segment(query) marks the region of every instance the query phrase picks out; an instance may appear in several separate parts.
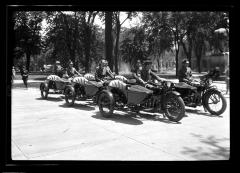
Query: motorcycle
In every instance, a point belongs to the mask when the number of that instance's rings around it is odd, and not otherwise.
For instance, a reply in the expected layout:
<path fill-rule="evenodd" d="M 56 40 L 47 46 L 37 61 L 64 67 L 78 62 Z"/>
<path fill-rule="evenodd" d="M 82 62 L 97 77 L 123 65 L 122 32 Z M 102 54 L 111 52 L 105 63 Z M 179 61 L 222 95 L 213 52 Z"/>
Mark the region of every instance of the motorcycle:
<path fill-rule="evenodd" d="M 178 92 L 172 90 L 173 84 L 169 81 L 165 81 L 161 84 L 149 83 L 145 86 L 137 85 L 126 83 L 120 80 L 114 80 L 109 83 L 107 89 L 101 90 L 98 101 L 99 110 L 102 116 L 108 118 L 112 116 L 115 109 L 125 110 L 124 109 L 125 106 L 129 108 L 133 111 L 137 111 L 151 108 L 152 109 L 157 112 L 163 110 L 168 119 L 175 122 L 179 121 L 184 117 L 185 113 L 185 106 L 183 101 Z"/>
<path fill-rule="evenodd" d="M 51 75 L 47 76 L 46 80 L 40 84 L 40 88 L 41 96 L 43 99 L 47 99 L 49 94 L 59 94 L 64 93 L 67 86 L 71 85 L 71 82 L 72 78 L 67 79 L 63 78 L 58 77 L 60 76 L 54 75 Z"/>
<path fill-rule="evenodd" d="M 73 106 L 76 100 L 83 100 L 92 99 L 93 101 L 93 103 L 97 103 L 98 97 L 99 99 L 99 94 L 109 83 L 112 79 L 108 77 L 105 77 L 103 81 L 97 82 L 92 74 L 86 74 L 82 77 L 76 77 L 72 79 L 72 85 L 68 85 L 65 90 L 64 95 L 65 93 L 65 100 L 68 106 Z M 122 76 L 115 76 L 115 78 L 120 80 L 124 80 L 127 79 Z"/>
<path fill-rule="evenodd" d="M 187 83 L 181 82 L 175 84 L 175 90 L 179 92 L 181 95 L 186 106 L 191 107 L 203 106 L 205 111 L 207 111 L 214 115 L 220 115 L 226 110 L 226 106 L 227 106 L 226 100 L 222 94 L 217 88 L 216 86 L 212 85 L 213 81 L 212 78 L 215 76 L 209 72 L 208 74 L 204 76 L 199 80 L 194 80 Z"/>

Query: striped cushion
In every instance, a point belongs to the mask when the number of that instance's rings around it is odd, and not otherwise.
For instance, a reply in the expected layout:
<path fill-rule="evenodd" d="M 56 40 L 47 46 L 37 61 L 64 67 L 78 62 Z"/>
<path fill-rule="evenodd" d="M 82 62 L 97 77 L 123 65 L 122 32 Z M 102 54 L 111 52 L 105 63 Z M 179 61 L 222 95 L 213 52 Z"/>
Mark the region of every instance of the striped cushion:
<path fill-rule="evenodd" d="M 110 87 L 113 87 L 118 88 L 123 90 L 126 89 L 126 84 L 123 82 L 119 80 L 112 80 L 109 84 Z"/>
<path fill-rule="evenodd" d="M 117 79 L 123 81 L 127 81 L 127 78 L 123 77 L 125 76 L 118 75 L 114 77 L 116 78 L 114 79 Z"/>
<path fill-rule="evenodd" d="M 55 75 L 51 75 L 47 77 L 47 80 L 58 81 L 62 80 L 61 79 L 59 76 Z"/>
<path fill-rule="evenodd" d="M 83 85 L 87 84 L 85 83 L 89 81 L 84 77 L 76 77 L 74 78 L 73 78 L 72 82 L 78 83 L 82 85 Z"/>
<path fill-rule="evenodd" d="M 84 77 L 88 80 L 95 80 L 95 76 L 89 73 L 87 74 L 85 74 Z"/>

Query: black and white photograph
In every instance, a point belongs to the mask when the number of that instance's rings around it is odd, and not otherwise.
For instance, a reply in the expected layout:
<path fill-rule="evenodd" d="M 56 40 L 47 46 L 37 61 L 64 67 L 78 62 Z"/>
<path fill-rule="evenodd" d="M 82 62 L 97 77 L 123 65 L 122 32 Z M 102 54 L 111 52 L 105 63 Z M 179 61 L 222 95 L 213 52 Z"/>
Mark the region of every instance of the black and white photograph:
<path fill-rule="evenodd" d="M 12 161 L 184 161 L 225 161 L 230 159 L 230 56 L 229 44 L 230 20 L 228 8 L 224 10 L 201 11 L 191 10 L 162 10 L 156 11 L 146 10 L 98 10 L 86 11 L 82 9 L 65 10 L 54 8 L 54 10 L 33 10 L 13 8 L 10 4 L 11 12 L 11 22 L 12 32 L 7 45 L 11 45 L 8 64 L 12 73 L 10 78 L 11 108 L 11 135 L 10 140 Z"/>

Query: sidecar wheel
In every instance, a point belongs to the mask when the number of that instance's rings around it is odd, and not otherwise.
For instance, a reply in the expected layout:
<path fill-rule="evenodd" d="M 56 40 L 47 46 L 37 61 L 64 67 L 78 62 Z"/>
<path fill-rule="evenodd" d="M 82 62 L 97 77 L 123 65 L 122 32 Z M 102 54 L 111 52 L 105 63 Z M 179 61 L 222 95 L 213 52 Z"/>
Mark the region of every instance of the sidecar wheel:
<path fill-rule="evenodd" d="M 180 97 L 172 94 L 167 96 L 164 104 L 165 110 L 165 114 L 168 118 L 170 120 L 176 122 L 180 121 L 185 115 L 185 106 L 184 102 L 181 97 Z"/>
<path fill-rule="evenodd" d="M 210 113 L 214 115 L 218 115 L 218 116 L 222 114 L 226 109 L 227 104 L 226 101 L 225 97 L 219 92 L 215 91 L 211 91 L 213 92 L 209 92 L 206 96 L 204 102 L 204 104 L 206 108 Z"/>
<path fill-rule="evenodd" d="M 65 93 L 65 100 L 68 106 L 73 106 L 76 98 L 76 95 L 74 89 L 73 89 L 69 87 L 70 88 L 66 88 Z"/>
<path fill-rule="evenodd" d="M 40 86 L 41 96 L 43 99 L 47 99 L 49 91 L 49 89 L 46 85 L 42 83 Z"/>
<path fill-rule="evenodd" d="M 98 101 L 99 109 L 102 116 L 106 118 L 110 118 L 112 116 L 114 109 L 114 98 L 106 93 L 101 93 L 98 99 Z"/>

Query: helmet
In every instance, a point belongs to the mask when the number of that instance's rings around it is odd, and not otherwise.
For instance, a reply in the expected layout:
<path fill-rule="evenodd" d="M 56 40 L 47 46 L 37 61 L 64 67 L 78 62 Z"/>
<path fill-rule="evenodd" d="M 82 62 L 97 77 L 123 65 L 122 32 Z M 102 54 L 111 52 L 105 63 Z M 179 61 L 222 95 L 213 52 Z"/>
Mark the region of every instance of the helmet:
<path fill-rule="evenodd" d="M 71 61 L 70 60 L 69 65 L 73 65 L 73 62 Z"/>
<path fill-rule="evenodd" d="M 56 64 L 60 64 L 60 61 L 56 61 Z"/>

